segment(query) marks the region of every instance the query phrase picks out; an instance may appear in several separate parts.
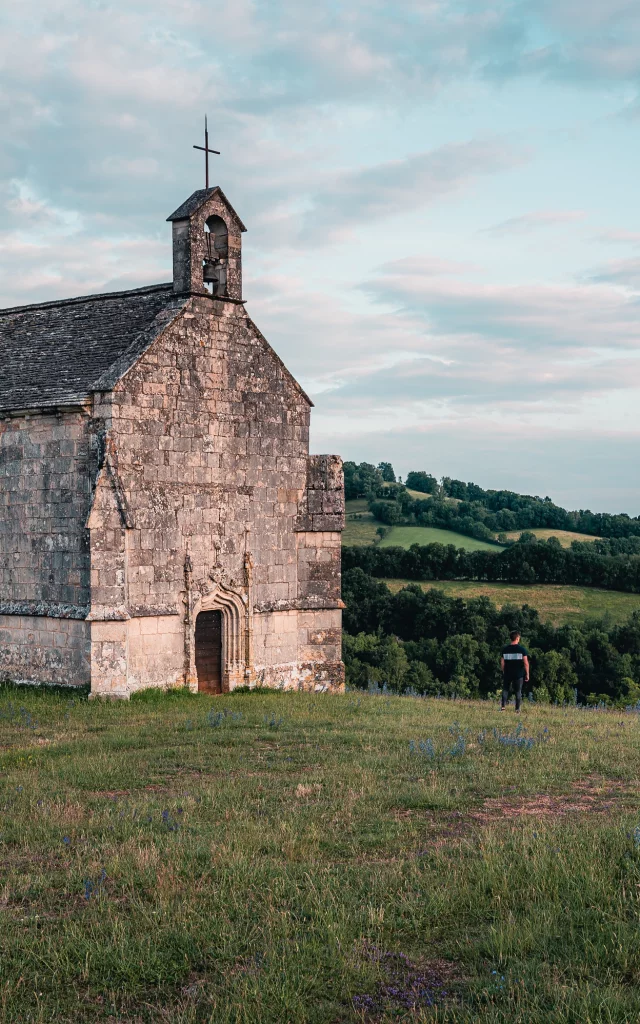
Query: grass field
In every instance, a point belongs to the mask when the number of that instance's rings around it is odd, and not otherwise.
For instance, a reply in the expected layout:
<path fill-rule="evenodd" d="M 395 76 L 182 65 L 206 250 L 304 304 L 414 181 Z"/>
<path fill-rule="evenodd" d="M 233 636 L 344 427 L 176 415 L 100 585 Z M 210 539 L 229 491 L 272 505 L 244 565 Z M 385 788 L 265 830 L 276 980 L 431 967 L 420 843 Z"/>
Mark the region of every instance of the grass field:
<path fill-rule="evenodd" d="M 634 611 L 640 611 L 640 594 L 623 593 L 593 588 L 586 588 L 564 585 L 526 585 L 464 581 L 441 581 L 437 582 L 423 582 L 419 584 L 423 589 L 437 588 L 443 590 L 450 596 L 468 599 L 483 596 L 489 597 L 498 608 L 506 604 L 528 604 L 536 608 L 544 621 L 557 625 L 584 620 L 588 618 L 608 616 L 614 622 L 625 622 Z M 385 580 L 394 593 L 412 581 Z"/>
<path fill-rule="evenodd" d="M 504 549 L 498 545 L 491 544 L 447 530 L 431 527 L 409 526 L 394 526 L 381 543 L 380 547 L 400 546 L 408 549 L 412 544 L 426 545 L 432 543 L 453 544 L 458 548 L 462 548 L 466 550 L 488 550 L 495 553 Z"/>
<path fill-rule="evenodd" d="M 495 553 L 504 549 L 499 545 L 491 544 L 450 531 L 432 527 L 410 526 L 399 525 L 390 528 L 388 535 L 380 543 L 380 547 L 400 546 L 408 549 L 412 544 L 426 545 L 431 543 L 450 544 L 466 550 L 489 550 Z M 376 530 L 381 524 L 369 514 L 362 514 L 362 518 L 355 519 L 347 516 L 345 529 L 342 536 L 342 545 L 369 545 L 377 541 Z"/>
<path fill-rule="evenodd" d="M 523 532 L 533 533 L 539 540 L 546 540 L 551 537 L 555 537 L 559 540 L 562 547 L 569 548 L 574 540 L 584 542 L 597 540 L 597 537 L 570 531 L 539 528 L 534 528 L 526 531 L 520 530 L 510 531 L 505 535 L 510 539 L 517 540 Z"/>
<path fill-rule="evenodd" d="M 345 502 L 345 511 L 347 516 L 356 513 L 358 514 L 363 513 L 368 513 L 368 500 L 363 498 L 361 499 L 353 499 Z"/>
<path fill-rule="evenodd" d="M 342 534 L 342 544 L 349 546 L 372 545 L 377 539 L 376 531 L 382 524 L 375 520 L 370 513 L 366 513 L 360 518 L 355 519 L 350 517 L 346 517 L 345 528 Z"/>
<path fill-rule="evenodd" d="M 2 973 L 0 1018 L 4 1024 L 107 1022 L 111 1024 L 326 1024 L 418 1022 L 425 1024 L 620 1024 L 640 1020 L 640 797 L 640 723 L 636 714 L 526 706 L 518 734 L 514 712 L 500 716 L 495 705 L 366 696 L 240 694 L 216 698 L 183 694 L 127 704 L 74 701 L 65 696 L 4 692 L 0 697 L 0 896 Z"/>

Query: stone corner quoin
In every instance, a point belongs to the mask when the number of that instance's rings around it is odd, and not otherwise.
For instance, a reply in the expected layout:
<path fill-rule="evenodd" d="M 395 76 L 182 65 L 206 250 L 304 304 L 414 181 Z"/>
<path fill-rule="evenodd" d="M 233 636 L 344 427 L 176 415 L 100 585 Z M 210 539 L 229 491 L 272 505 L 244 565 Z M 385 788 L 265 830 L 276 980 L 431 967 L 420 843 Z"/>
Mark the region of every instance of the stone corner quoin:
<path fill-rule="evenodd" d="M 242 299 L 241 234 L 245 228 L 221 190 L 199 190 L 172 215 L 174 280 L 167 285 L 0 310 L 0 348 L 5 369 L 0 388 L 0 679 L 43 684 L 90 685 L 92 696 L 127 697 L 144 687 L 185 687 L 219 694 L 243 685 L 338 691 L 345 685 L 341 651 L 341 532 L 345 524 L 342 461 L 338 456 L 309 455 L 310 401 L 248 316 Z"/>

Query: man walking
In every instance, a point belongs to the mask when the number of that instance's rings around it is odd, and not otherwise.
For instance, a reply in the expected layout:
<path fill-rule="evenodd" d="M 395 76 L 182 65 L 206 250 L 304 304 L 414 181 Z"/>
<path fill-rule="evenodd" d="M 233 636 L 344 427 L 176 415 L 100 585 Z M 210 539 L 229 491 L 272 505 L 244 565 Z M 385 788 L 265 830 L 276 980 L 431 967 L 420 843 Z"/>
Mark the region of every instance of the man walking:
<path fill-rule="evenodd" d="M 529 683 L 529 657 L 527 649 L 520 644 L 520 633 L 514 629 L 510 634 L 511 643 L 503 648 L 501 659 L 501 668 L 503 675 L 503 685 L 501 710 L 504 711 L 508 702 L 511 688 L 515 691 L 515 708 L 518 712 L 521 706 L 523 682 Z"/>

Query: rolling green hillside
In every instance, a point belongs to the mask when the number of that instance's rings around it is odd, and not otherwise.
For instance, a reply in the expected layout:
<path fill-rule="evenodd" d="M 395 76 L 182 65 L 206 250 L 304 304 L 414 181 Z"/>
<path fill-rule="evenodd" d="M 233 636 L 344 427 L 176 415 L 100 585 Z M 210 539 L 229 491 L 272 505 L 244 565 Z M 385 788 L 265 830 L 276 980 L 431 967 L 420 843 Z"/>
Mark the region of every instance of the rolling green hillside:
<path fill-rule="evenodd" d="M 398 525 L 390 528 L 388 535 L 380 543 L 380 547 L 398 547 L 409 548 L 414 544 L 424 545 L 436 543 L 447 545 L 452 544 L 459 548 L 470 551 L 485 550 L 498 552 L 504 549 L 498 545 L 490 544 L 452 531 L 432 527 L 406 526 Z"/>
<path fill-rule="evenodd" d="M 438 528 L 400 525 L 389 528 L 389 533 L 380 543 L 381 547 L 397 546 L 407 548 L 414 544 L 425 545 L 435 543 L 447 545 L 451 544 L 468 551 L 489 550 L 496 553 L 504 549 L 500 545 L 487 543 L 455 532 Z M 357 516 L 347 515 L 346 526 L 342 536 L 342 543 L 346 546 L 372 545 L 378 541 L 377 529 L 382 525 L 369 513 L 362 513 Z"/>
<path fill-rule="evenodd" d="M 432 527 L 406 526 L 398 525 L 390 528 L 388 534 L 380 544 L 382 547 L 397 546 L 408 548 L 413 544 L 427 545 L 432 543 L 449 544 L 468 550 L 490 550 L 496 552 L 504 549 L 500 546 L 486 543 L 452 531 Z M 378 542 L 377 529 L 382 525 L 368 510 L 368 503 L 365 498 L 346 501 L 346 526 L 342 538 L 343 545 L 369 545 Z M 430 496 L 422 495 L 426 500 Z"/>
<path fill-rule="evenodd" d="M 509 604 L 521 605 L 527 604 L 537 609 L 542 620 L 557 626 L 604 616 L 609 616 L 613 622 L 620 623 L 625 622 L 633 612 L 640 610 L 640 594 L 623 593 L 599 589 L 566 585 L 540 584 L 526 585 L 461 581 L 434 581 L 417 584 L 424 590 L 435 589 L 443 590 L 449 597 L 457 597 L 467 600 L 485 595 L 499 608 Z M 384 580 L 391 590 L 395 593 L 412 581 Z"/>
<path fill-rule="evenodd" d="M 375 543 L 377 539 L 376 530 L 381 524 L 376 521 L 371 514 L 367 512 L 355 517 L 347 515 L 345 529 L 342 535 L 342 544 L 351 546 L 370 545 Z"/>

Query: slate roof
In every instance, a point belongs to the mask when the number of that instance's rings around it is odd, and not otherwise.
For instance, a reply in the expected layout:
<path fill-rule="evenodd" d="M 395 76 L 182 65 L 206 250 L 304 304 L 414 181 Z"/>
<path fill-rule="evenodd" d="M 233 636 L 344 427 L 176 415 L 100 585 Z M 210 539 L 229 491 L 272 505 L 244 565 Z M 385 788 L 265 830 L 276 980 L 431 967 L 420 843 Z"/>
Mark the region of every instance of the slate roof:
<path fill-rule="evenodd" d="M 171 283 L 124 291 L 0 310 L 0 411 L 43 408 L 74 404 L 87 399 L 95 390 L 109 390 L 144 351 L 162 329 L 177 316 L 186 301 L 185 296 L 176 296 Z"/>
<path fill-rule="evenodd" d="M 211 188 L 198 190 L 193 193 L 176 211 L 167 218 L 168 222 L 179 220 L 189 219 L 205 201 L 217 193 L 223 202 L 229 209 L 237 221 L 241 231 L 245 232 L 247 229 L 220 187 L 216 186 Z"/>

